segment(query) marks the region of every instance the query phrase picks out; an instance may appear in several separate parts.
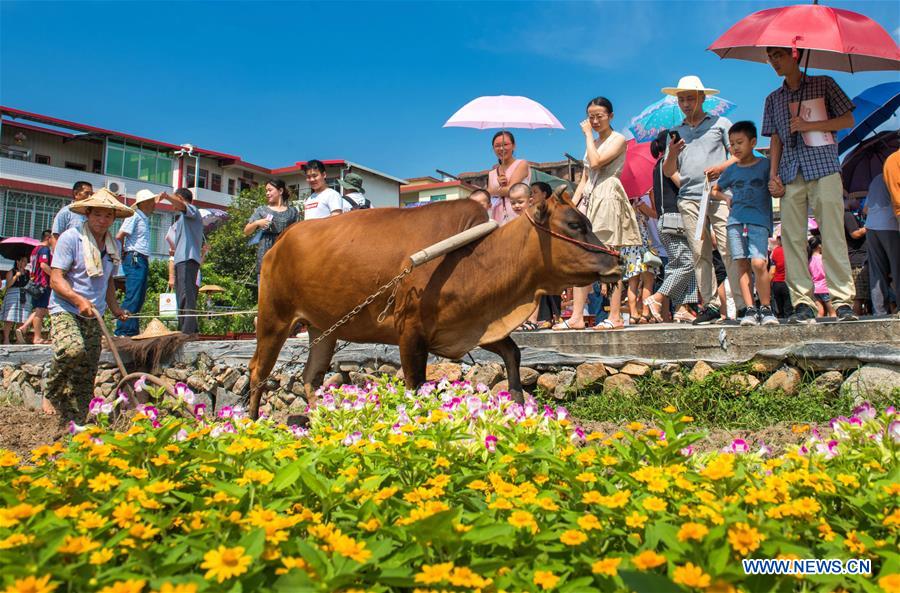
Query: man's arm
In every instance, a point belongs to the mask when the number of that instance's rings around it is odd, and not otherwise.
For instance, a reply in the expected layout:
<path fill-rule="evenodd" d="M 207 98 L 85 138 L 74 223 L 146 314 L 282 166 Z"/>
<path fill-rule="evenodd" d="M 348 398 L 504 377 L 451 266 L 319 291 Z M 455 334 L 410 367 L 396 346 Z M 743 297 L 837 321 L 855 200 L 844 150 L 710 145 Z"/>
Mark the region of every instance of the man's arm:
<path fill-rule="evenodd" d="M 664 175 L 670 178 L 678 174 L 678 157 L 684 149 L 686 145 L 684 140 L 682 139 L 677 142 L 669 144 L 669 148 L 663 163 L 663 171 Z M 680 179 L 678 183 L 680 187 Z"/>
<path fill-rule="evenodd" d="M 66 270 L 54 267 L 51 271 L 50 282 L 51 289 L 59 296 L 77 307 L 81 315 L 86 316 L 92 316 L 91 310 L 92 305 L 89 300 L 75 292 L 64 275 Z"/>
<path fill-rule="evenodd" d="M 108 281 L 106 295 L 106 304 L 112 314 L 117 318 L 123 321 L 128 318 L 128 313 L 120 307 L 117 301 L 115 292 L 114 279 L 111 273 Z"/>
<path fill-rule="evenodd" d="M 807 121 L 796 115 L 790 119 L 790 128 L 791 132 L 804 132 L 808 131 L 835 132 L 845 129 L 851 128 L 854 124 L 855 119 L 853 115 L 852 111 L 848 111 L 837 117 L 830 119 L 818 121 Z"/>
<path fill-rule="evenodd" d="M 173 208 L 184 213 L 187 209 L 186 202 L 176 195 L 170 195 L 166 192 L 162 192 L 159 196 L 158 200 L 161 201 L 166 200 L 171 204 Z"/>

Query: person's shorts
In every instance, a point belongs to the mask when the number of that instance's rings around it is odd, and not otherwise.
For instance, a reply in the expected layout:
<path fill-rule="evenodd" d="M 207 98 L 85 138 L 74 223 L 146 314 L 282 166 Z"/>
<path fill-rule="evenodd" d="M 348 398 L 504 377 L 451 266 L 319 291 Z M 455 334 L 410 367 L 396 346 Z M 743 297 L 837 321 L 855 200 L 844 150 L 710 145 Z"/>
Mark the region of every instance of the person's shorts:
<path fill-rule="evenodd" d="M 40 297 L 36 297 L 32 296 L 31 299 L 33 309 L 40 308 L 48 309 L 51 291 L 49 289 L 44 291 Z"/>
<path fill-rule="evenodd" d="M 729 254 L 732 260 L 745 259 L 760 259 L 768 261 L 768 245 L 769 231 L 766 227 L 750 224 L 727 225 L 727 234 Z M 747 228 L 747 237 L 743 234 L 744 228 Z"/>
<path fill-rule="evenodd" d="M 851 273 L 855 287 L 856 299 L 863 301 L 869 300 L 870 288 L 868 269 L 868 265 L 862 265 L 864 266 L 851 267 Z"/>
<path fill-rule="evenodd" d="M 821 302 L 824 303 L 830 302 L 831 298 L 829 293 L 815 293 L 815 298 Z"/>

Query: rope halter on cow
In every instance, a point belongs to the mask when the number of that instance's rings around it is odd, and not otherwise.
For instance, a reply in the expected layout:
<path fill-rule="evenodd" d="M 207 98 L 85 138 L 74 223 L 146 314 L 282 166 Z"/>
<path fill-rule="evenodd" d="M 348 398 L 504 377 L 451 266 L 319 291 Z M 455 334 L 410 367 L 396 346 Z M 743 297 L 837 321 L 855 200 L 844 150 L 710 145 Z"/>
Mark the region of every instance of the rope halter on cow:
<path fill-rule="evenodd" d="M 602 244 L 598 245 L 588 243 L 566 236 L 536 222 L 529 211 L 525 209 L 524 213 L 533 226 L 540 230 L 545 232 L 552 236 L 574 244 L 588 251 L 601 252 L 618 258 L 620 255 L 619 251 L 609 248 Z"/>

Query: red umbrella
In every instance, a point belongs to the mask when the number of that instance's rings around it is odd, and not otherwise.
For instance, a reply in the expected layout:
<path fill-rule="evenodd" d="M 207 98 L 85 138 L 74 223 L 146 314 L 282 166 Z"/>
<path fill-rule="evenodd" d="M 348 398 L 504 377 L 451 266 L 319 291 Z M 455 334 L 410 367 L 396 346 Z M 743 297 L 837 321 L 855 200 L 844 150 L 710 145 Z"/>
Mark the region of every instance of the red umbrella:
<path fill-rule="evenodd" d="M 623 185 L 627 195 L 631 198 L 640 197 L 648 193 L 652 186 L 653 169 L 656 162 L 650 151 L 650 142 L 638 143 L 634 139 L 627 141 L 626 158 L 620 180 Z"/>
<path fill-rule="evenodd" d="M 765 51 L 767 47 L 806 48 L 805 67 L 850 72 L 900 69 L 900 50 L 892 37 L 878 23 L 859 13 L 815 4 L 809 4 L 762 10 L 747 16 L 734 25 L 708 48 L 722 58 L 731 58 L 765 63 L 767 59 Z"/>

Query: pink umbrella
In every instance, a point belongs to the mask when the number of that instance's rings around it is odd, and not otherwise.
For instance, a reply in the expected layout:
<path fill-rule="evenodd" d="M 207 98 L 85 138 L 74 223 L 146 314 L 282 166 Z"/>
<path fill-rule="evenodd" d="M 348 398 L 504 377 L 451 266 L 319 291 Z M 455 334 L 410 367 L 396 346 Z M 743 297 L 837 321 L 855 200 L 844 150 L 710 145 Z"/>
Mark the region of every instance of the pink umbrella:
<path fill-rule="evenodd" d="M 634 139 L 627 141 L 626 158 L 620 180 L 627 194 L 631 198 L 640 197 L 648 193 L 652 186 L 653 169 L 656 162 L 650 151 L 650 142 L 638 143 Z"/>
<path fill-rule="evenodd" d="M 30 237 L 11 237 L 0 241 L 0 255 L 9 259 L 13 260 L 30 255 L 34 247 L 41 243 L 40 241 Z"/>
<path fill-rule="evenodd" d="M 501 95 L 479 97 L 469 102 L 449 118 L 443 127 L 462 127 L 480 129 L 499 128 L 503 129 L 512 128 L 521 128 L 530 129 L 547 128 L 566 129 L 550 111 L 534 100 L 521 96 L 509 96 Z"/>

